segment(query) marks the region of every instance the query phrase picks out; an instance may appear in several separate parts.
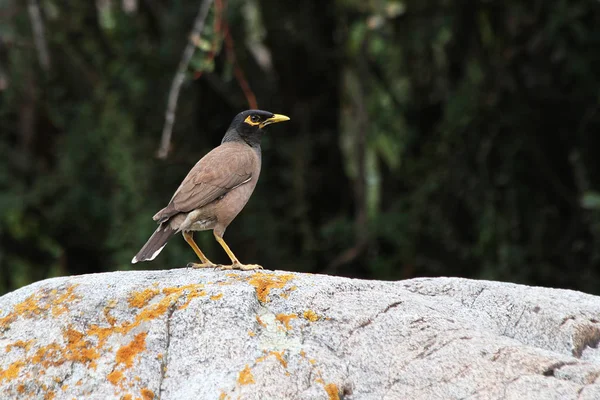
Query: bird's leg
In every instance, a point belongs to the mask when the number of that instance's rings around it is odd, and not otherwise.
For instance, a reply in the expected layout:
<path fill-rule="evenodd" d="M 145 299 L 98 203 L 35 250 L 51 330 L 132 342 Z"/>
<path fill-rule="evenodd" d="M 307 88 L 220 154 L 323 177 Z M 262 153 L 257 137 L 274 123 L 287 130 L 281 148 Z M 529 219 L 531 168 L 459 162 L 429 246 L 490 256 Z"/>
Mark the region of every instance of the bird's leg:
<path fill-rule="evenodd" d="M 250 270 L 263 269 L 263 267 L 259 265 L 255 264 L 244 264 L 240 263 L 236 256 L 234 254 L 226 243 L 223 238 L 214 231 L 213 232 L 215 238 L 218 242 L 223 248 L 231 260 L 232 264 L 230 265 L 219 265 L 220 268 L 226 270 L 238 269 L 241 270 Z"/>
<path fill-rule="evenodd" d="M 183 234 L 185 240 L 192 248 L 196 254 L 202 262 L 201 264 L 195 263 L 188 263 L 186 267 L 199 268 L 214 268 L 218 266 L 211 262 L 203 253 L 197 245 L 193 239 L 193 233 L 184 231 Z"/>

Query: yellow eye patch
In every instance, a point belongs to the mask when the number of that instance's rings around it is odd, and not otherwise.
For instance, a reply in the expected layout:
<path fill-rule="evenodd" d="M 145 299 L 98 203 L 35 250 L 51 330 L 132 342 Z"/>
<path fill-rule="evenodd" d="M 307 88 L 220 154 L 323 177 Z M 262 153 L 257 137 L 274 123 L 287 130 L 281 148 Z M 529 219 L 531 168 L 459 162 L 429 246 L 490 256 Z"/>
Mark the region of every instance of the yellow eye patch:
<path fill-rule="evenodd" d="M 256 126 L 261 124 L 260 119 L 257 121 L 256 122 L 252 121 L 252 117 L 250 114 L 244 121 L 244 123 L 246 123 L 252 126 Z"/>

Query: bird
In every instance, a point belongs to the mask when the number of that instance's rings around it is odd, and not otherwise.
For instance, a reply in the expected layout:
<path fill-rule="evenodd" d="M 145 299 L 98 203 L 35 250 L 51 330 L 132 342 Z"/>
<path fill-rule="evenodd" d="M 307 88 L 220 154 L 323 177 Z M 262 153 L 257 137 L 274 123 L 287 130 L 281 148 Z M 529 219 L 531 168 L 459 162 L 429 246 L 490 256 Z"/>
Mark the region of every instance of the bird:
<path fill-rule="evenodd" d="M 234 117 L 220 144 L 199 160 L 186 176 L 167 205 L 152 217 L 158 223 L 158 227 L 138 253 L 131 259 L 132 265 L 138 262 L 154 260 L 164 248 L 170 238 L 180 232 L 201 262 L 187 264 L 193 268 L 210 268 L 251 270 L 262 269 L 262 266 L 255 264 L 242 264 L 234 254 L 223 238 L 226 229 L 247 203 L 255 188 L 261 171 L 261 140 L 266 126 L 290 120 L 287 116 L 266 111 L 253 109 L 241 112 Z M 231 265 L 216 264 L 210 261 L 193 240 L 193 231 L 212 230 L 215 238 L 227 254 L 231 261 Z"/>

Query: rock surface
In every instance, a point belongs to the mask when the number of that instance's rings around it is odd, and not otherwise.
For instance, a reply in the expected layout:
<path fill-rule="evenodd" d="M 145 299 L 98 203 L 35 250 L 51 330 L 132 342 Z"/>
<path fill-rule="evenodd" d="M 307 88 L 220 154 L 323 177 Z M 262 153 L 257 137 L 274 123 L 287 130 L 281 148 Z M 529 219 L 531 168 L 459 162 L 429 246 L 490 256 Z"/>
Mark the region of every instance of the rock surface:
<path fill-rule="evenodd" d="M 123 272 L 49 279 L 0 297 L 0 391 L 2 399 L 237 399 L 585 399 L 600 399 L 600 351 L 596 349 L 600 338 L 600 298 L 576 292 L 452 278 L 420 279 L 396 282 L 365 281 L 326 276 L 280 272 L 234 272 L 184 270 Z"/>

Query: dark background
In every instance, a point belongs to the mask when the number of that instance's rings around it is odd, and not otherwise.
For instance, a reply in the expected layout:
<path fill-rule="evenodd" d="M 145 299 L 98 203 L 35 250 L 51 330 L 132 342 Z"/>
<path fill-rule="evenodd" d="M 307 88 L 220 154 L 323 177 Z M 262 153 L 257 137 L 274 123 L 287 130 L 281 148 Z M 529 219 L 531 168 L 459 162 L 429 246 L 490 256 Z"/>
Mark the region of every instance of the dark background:
<path fill-rule="evenodd" d="M 516 282 L 600 293 L 600 3 L 596 1 L 537 0 L 523 1 L 390 1 L 340 0 L 336 1 L 216 0 L 210 10 L 180 92 L 170 152 L 166 159 L 157 158 L 169 91 L 202 1 L 130 0 L 68 1 L 0 0 L 0 293 L 52 276 L 119 270 L 181 268 L 196 256 L 180 237 L 174 238 L 155 262 L 133 265 L 128 263 L 156 227 L 151 216 L 165 205 L 193 163 L 218 143 L 234 115 L 256 100 L 260 108 L 290 116 L 292 121 L 271 127 L 263 142 L 263 173 L 251 201 L 229 228 L 225 237 L 242 262 L 263 264 L 266 268 L 332 274 L 373 279 L 395 279 L 445 275 Z M 214 262 L 227 262 L 226 255 L 208 232 L 196 234 L 197 242 Z"/>

